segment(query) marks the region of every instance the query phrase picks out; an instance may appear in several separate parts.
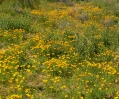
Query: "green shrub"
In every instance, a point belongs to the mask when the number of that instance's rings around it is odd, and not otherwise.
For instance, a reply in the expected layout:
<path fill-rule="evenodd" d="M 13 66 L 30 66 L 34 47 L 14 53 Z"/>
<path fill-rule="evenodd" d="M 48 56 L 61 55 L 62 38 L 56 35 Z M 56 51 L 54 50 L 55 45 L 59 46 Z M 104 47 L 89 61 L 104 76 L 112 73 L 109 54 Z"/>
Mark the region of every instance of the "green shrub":
<path fill-rule="evenodd" d="M 12 0 L 13 6 L 14 7 L 22 6 L 20 7 L 25 8 L 27 7 L 28 8 L 35 9 L 33 8 L 38 8 L 38 6 L 40 2 L 39 0 L 13 0 L 15 1 Z M 5 0 L 0 0 L 0 4 L 4 4 L 2 3 L 4 2 L 9 4 L 11 1 Z"/>
<path fill-rule="evenodd" d="M 31 31 L 32 30 L 31 27 L 31 23 L 28 19 L 26 20 L 22 18 L 16 18 L 12 19 L 10 16 L 9 18 L 3 19 L 0 20 L 0 27 L 7 30 L 10 29 L 23 29 L 27 31 Z"/>

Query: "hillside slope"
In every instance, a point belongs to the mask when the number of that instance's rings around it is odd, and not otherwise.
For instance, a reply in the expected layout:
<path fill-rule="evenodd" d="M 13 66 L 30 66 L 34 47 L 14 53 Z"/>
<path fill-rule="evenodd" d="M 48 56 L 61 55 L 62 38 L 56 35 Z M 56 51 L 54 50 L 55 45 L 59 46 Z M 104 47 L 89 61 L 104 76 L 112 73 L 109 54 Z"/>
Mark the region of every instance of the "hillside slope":
<path fill-rule="evenodd" d="M 19 7 L 16 9 L 13 8 L 13 2 L 4 2 L 0 7 L 0 99 L 119 99 L 119 27 L 119 20 L 118 7 L 116 3 L 105 3 L 105 5 L 101 5 L 101 2 L 85 2 L 75 3 L 72 5 L 66 4 L 59 2 L 49 3 L 51 2 L 42 1 L 39 6 L 39 9 L 35 9 L 23 8 Z"/>

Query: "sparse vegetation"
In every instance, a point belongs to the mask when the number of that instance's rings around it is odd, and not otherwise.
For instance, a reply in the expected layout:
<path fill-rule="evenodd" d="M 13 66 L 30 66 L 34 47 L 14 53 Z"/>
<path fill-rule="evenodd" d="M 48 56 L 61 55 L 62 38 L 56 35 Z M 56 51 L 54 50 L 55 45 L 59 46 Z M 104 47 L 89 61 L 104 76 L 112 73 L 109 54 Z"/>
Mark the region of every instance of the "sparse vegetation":
<path fill-rule="evenodd" d="M 37 7 L 32 7 L 27 3 L 20 2 L 25 0 L 19 0 L 19 5 L 17 6 L 14 4 L 15 0 L 0 0 L 1 5 L 0 6 L 0 99 L 119 99 L 119 27 L 119 16 L 118 12 L 119 8 L 117 5 L 119 0 L 92 0 L 88 3 L 87 0 L 63 0 L 59 1 L 51 0 L 41 0 Z M 28 2 L 33 0 L 26 0 Z"/>

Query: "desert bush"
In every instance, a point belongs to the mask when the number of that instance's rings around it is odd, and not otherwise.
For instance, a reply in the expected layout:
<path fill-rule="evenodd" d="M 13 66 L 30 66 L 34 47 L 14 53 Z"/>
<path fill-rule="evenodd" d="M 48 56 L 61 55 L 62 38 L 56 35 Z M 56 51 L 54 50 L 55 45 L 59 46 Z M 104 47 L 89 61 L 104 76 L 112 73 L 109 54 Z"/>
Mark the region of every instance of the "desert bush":
<path fill-rule="evenodd" d="M 16 0 L 15 2 L 17 6 L 18 3 L 21 4 L 21 5 L 23 8 L 28 7 L 32 9 L 37 8 L 38 8 L 39 0 Z"/>
<path fill-rule="evenodd" d="M 85 13 L 81 13 L 78 18 L 82 23 L 83 23 L 88 20 L 88 15 Z"/>
<path fill-rule="evenodd" d="M 20 19 L 16 18 L 12 19 L 11 17 L 8 18 L 0 19 L 1 20 L 0 25 L 0 27 L 7 30 L 12 29 L 23 29 L 27 31 L 31 31 L 32 29 L 31 28 L 31 24 L 30 26 L 31 22 L 27 19 L 27 21 L 25 18 L 25 20 L 22 18 L 18 18 Z"/>
<path fill-rule="evenodd" d="M 16 7 L 21 6 L 23 8 L 27 7 L 32 9 L 37 8 L 38 8 L 39 0 L 15 0 L 11 2 L 14 2 L 13 6 Z M 9 3 L 10 1 L 5 0 L 1 0 L 0 3 L 1 5 L 4 1 L 5 2 Z"/>
<path fill-rule="evenodd" d="M 0 4 L 2 4 L 4 0 L 0 0 Z"/>

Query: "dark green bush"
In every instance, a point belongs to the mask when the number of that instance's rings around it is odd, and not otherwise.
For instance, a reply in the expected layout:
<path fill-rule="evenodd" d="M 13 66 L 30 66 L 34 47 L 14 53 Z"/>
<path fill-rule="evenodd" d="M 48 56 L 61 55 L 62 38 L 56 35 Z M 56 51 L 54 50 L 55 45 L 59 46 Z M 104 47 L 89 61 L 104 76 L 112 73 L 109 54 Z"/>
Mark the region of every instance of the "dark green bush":
<path fill-rule="evenodd" d="M 38 0 L 13 0 L 12 2 L 14 2 L 13 5 L 15 7 L 21 6 L 23 8 L 27 7 L 28 8 L 35 9 L 33 8 L 38 8 L 38 5 L 40 1 Z M 12 1 L 3 0 L 0 0 L 0 4 L 1 4 L 5 1 L 7 2 L 5 3 L 9 3 Z"/>
<path fill-rule="evenodd" d="M 31 22 L 21 18 L 17 18 L 13 19 L 11 18 L 7 18 L 5 19 L 1 19 L 0 22 L 0 28 L 8 30 L 11 29 L 23 29 L 27 31 L 31 31 Z"/>
<path fill-rule="evenodd" d="M 4 0 L 0 0 L 0 4 L 2 4 Z"/>

